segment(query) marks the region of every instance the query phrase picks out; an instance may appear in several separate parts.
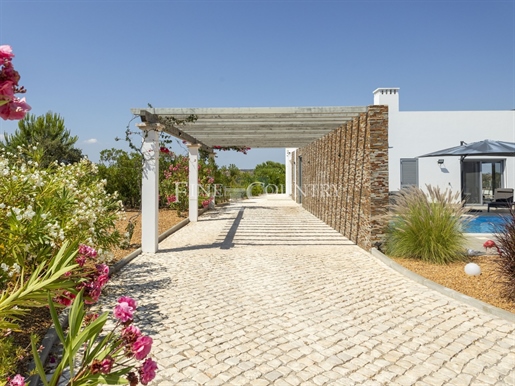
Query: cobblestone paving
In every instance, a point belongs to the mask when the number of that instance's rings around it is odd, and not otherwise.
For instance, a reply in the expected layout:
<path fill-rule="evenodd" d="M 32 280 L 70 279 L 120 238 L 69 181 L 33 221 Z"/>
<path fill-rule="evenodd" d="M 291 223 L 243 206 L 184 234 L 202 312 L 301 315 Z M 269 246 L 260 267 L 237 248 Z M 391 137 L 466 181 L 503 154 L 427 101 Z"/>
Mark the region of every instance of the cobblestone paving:
<path fill-rule="evenodd" d="M 103 300 L 106 310 L 110 310 L 118 296 L 128 295 L 138 299 L 137 325 L 154 339 L 152 354 L 159 364 L 158 376 L 150 385 L 382 385 L 515 385 L 515 325 L 444 296 L 412 281 L 385 266 L 368 253 L 353 244 L 290 200 L 254 199 L 209 212 L 163 241 L 157 254 L 140 256 L 114 277 Z"/>

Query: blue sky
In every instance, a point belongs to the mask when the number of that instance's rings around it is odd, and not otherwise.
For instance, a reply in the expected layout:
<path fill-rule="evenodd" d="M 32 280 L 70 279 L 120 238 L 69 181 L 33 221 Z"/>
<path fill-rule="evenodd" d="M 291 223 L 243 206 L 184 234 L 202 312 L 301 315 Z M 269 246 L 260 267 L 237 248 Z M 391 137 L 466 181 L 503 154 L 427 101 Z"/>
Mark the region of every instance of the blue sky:
<path fill-rule="evenodd" d="M 27 88 L 26 99 L 37 116 L 50 110 L 61 115 L 72 134 L 80 136 L 77 144 L 90 159 L 97 161 L 101 150 L 114 147 L 128 149 L 125 143 L 115 141 L 114 137 L 122 137 L 131 118 L 130 107 L 205 107 L 312 106 L 345 106 L 368 105 L 373 103 L 372 91 L 379 87 L 400 87 L 400 110 L 499 110 L 515 108 L 515 1 L 419 1 L 415 0 L 395 1 L 273 1 L 152 1 L 92 1 L 0 0 L 0 44 L 11 44 L 16 56 L 13 63 L 22 76 L 20 84 Z M 234 163 L 241 168 L 253 168 L 256 164 L 268 160 L 284 162 L 284 150 L 252 150 L 246 156 L 232 152 L 221 152 L 217 159 L 219 165 Z M 0 133 L 13 133 L 18 123 L 0 120 Z"/>

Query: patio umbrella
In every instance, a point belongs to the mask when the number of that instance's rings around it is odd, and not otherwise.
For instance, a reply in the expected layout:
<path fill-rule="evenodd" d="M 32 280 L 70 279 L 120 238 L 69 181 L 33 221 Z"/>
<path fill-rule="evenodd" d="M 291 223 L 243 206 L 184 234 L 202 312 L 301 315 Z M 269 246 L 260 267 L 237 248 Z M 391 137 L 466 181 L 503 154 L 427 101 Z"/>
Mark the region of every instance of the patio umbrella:
<path fill-rule="evenodd" d="M 460 156 L 460 163 L 463 164 L 465 157 L 470 156 L 504 156 L 515 157 L 515 143 L 509 142 L 490 140 L 487 139 L 482 141 L 467 144 L 463 142 L 461 145 L 437 151 L 420 156 L 417 158 L 428 157 L 459 156 Z M 462 189 L 464 189 L 465 182 L 465 178 L 462 165 L 461 180 Z M 462 193 L 462 197 L 466 199 L 468 193 L 463 190 Z"/>
<path fill-rule="evenodd" d="M 419 156 L 419 158 L 424 157 L 451 156 L 461 156 L 462 160 L 467 156 L 487 156 L 491 155 L 504 156 L 515 156 L 515 143 L 509 142 L 490 140 L 485 140 L 468 144 L 463 143 L 462 145 L 441 150 Z"/>

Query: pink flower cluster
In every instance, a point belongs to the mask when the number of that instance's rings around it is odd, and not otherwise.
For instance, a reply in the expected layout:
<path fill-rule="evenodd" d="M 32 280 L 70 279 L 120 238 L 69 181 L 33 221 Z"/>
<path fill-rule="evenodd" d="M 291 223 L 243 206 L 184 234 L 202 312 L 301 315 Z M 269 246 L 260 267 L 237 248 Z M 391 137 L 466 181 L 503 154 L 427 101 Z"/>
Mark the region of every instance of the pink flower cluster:
<path fill-rule="evenodd" d="M 125 355 L 130 358 L 134 357 L 137 360 L 145 360 L 138 370 L 139 379 L 142 384 L 146 385 L 155 378 L 157 367 L 157 363 L 147 357 L 150 353 L 153 341 L 151 337 L 143 335 L 138 327 L 132 325 L 133 315 L 137 307 L 135 300 L 129 297 L 120 297 L 114 309 L 114 317 L 118 319 L 125 327 L 121 333 L 122 342 L 125 348 Z M 129 373 L 129 381 L 131 385 L 137 384 L 137 377 L 135 373 Z"/>
<path fill-rule="evenodd" d="M 26 385 L 24 377 L 19 374 L 18 374 L 11 379 L 9 377 L 8 380 L 7 386 L 24 386 Z"/>
<path fill-rule="evenodd" d="M 209 204 L 213 201 L 213 197 L 211 197 L 207 199 L 202 202 L 202 206 L 205 208 L 209 206 Z"/>
<path fill-rule="evenodd" d="M 109 280 L 109 267 L 104 264 L 93 264 L 97 255 L 97 251 L 93 248 L 85 245 L 80 245 L 78 253 L 75 260 L 82 269 L 79 273 L 68 273 L 67 276 L 73 276 L 77 278 L 78 283 L 74 289 L 78 292 L 84 289 L 85 304 L 93 304 L 97 302 L 101 294 L 103 288 Z M 54 301 L 65 306 L 70 306 L 75 298 L 75 294 L 68 291 L 63 291 L 60 295 L 54 298 Z"/>
<path fill-rule="evenodd" d="M 18 85 L 20 77 L 19 73 L 13 68 L 12 61 L 14 55 L 10 46 L 8 45 L 0 45 L 0 117 L 6 120 L 17 120 L 22 119 L 31 108 L 26 102 L 24 98 L 18 98 L 13 94 L 20 93 L 24 93 L 26 90 Z"/>

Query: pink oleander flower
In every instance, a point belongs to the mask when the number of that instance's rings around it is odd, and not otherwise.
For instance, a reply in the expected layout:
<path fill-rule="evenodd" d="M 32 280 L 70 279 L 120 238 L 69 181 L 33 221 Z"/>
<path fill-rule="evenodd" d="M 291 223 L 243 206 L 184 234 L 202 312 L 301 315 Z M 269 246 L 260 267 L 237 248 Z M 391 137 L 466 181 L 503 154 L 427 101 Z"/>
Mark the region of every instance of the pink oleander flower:
<path fill-rule="evenodd" d="M 140 380 L 143 385 L 146 385 L 154 379 L 156 375 L 155 371 L 156 371 L 158 367 L 156 362 L 149 358 L 147 358 L 143 363 L 139 370 L 138 371 L 140 375 Z"/>
<path fill-rule="evenodd" d="M 97 302 L 100 297 L 102 288 L 97 285 L 95 284 L 97 283 L 93 283 L 91 286 L 85 287 L 85 296 L 84 303 L 87 304 L 94 304 Z"/>
<path fill-rule="evenodd" d="M 95 284 L 101 289 L 105 286 L 109 279 L 109 278 L 108 274 L 100 274 L 95 280 Z"/>
<path fill-rule="evenodd" d="M 10 378 L 8 385 L 11 386 L 24 386 L 26 385 L 24 377 L 19 374 L 18 374 L 11 379 Z M 0 47 L 2 47 L 1 45 Z"/>
<path fill-rule="evenodd" d="M 5 60 L 4 60 L 3 64 L 3 68 L 1 68 L 0 73 L 0 81 L 11 81 L 13 84 L 13 88 L 17 86 L 20 79 L 20 75 L 19 74 L 14 68 L 11 61 Z M 1 62 L 0 65 L 2 64 Z"/>
<path fill-rule="evenodd" d="M 129 306 L 136 310 L 137 306 L 137 304 L 135 300 L 131 298 L 126 296 L 123 296 L 119 298 L 117 302 L 120 303 L 124 302 L 129 304 Z"/>
<path fill-rule="evenodd" d="M 101 275 L 108 275 L 109 273 L 109 267 L 105 264 L 99 264 L 95 265 L 95 266 L 97 270 L 97 273 Z"/>
<path fill-rule="evenodd" d="M 85 264 L 87 260 L 86 256 L 81 254 L 80 254 L 75 258 L 75 262 L 81 267 L 83 267 Z"/>
<path fill-rule="evenodd" d="M 114 362 L 113 358 L 108 356 L 101 362 L 100 372 L 104 374 L 109 374 L 111 371 Z"/>
<path fill-rule="evenodd" d="M 14 85 L 12 81 L 6 81 L 0 84 L 0 101 L 5 101 L 10 102 L 13 100 L 14 96 Z"/>
<path fill-rule="evenodd" d="M 0 59 L 12 59 L 15 55 L 12 53 L 12 49 L 10 45 L 0 45 Z"/>
<path fill-rule="evenodd" d="M 132 320 L 134 311 L 135 309 L 128 304 L 130 303 L 124 302 L 118 302 L 120 303 L 116 305 L 114 309 L 114 317 L 121 321 L 123 323 L 128 322 L 126 321 Z"/>
<path fill-rule="evenodd" d="M 97 251 L 93 248 L 89 246 L 82 244 L 79 246 L 79 250 L 78 253 L 87 257 L 94 258 L 97 256 Z"/>
<path fill-rule="evenodd" d="M 54 301 L 66 307 L 70 306 L 73 302 L 74 298 L 75 300 L 76 295 L 68 291 L 63 291 L 63 293 L 61 295 L 54 298 Z"/>
<path fill-rule="evenodd" d="M 0 118 L 3 118 L 5 120 L 18 120 L 23 119 L 27 112 L 31 110 L 31 107 L 25 102 L 25 98 L 21 98 L 13 97 L 13 100 L 9 103 L 0 106 Z"/>
<path fill-rule="evenodd" d="M 135 359 L 140 360 L 144 359 L 150 352 L 153 341 L 151 337 L 145 336 L 140 336 L 132 346 L 132 352 L 134 355 Z"/>
<path fill-rule="evenodd" d="M 130 345 L 131 345 L 136 342 L 139 337 L 141 337 L 141 332 L 139 328 L 135 326 L 131 325 L 128 326 L 122 330 L 121 335 L 122 338 L 125 344 Z"/>

